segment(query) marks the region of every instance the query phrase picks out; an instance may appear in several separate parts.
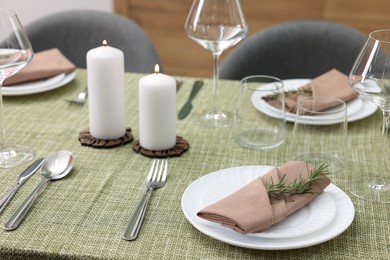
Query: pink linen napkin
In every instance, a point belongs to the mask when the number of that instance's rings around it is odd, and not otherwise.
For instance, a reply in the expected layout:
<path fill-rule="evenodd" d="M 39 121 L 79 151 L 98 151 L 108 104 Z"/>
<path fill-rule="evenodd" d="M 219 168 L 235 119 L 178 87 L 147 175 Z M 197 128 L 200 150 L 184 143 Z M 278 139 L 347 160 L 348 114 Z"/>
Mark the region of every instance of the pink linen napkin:
<path fill-rule="evenodd" d="M 310 96 L 314 97 L 319 96 L 323 96 L 337 98 L 347 102 L 356 98 L 358 94 L 349 84 L 347 76 L 336 69 L 333 69 L 317 77 L 312 80 L 307 84 L 299 88 L 296 92 L 290 93 L 287 92 L 285 96 L 285 106 L 286 112 L 296 113 L 298 106 L 298 101 L 302 98 Z M 331 103 L 323 102 L 317 102 L 312 104 L 312 110 L 317 111 L 321 111 L 332 107 L 336 105 Z M 263 98 L 271 105 L 278 100 Z M 274 104 L 275 107 L 281 107 L 278 105 Z"/>
<path fill-rule="evenodd" d="M 282 221 L 289 215 L 306 205 L 328 186 L 331 181 L 325 176 L 314 181 L 311 186 L 311 193 L 293 195 L 287 200 L 270 200 L 264 184 L 272 178 L 274 184 L 279 183 L 281 178 L 285 175 L 284 182 L 289 183 L 300 178 L 306 179 L 310 173 L 314 170 L 314 167 L 302 161 L 290 161 L 280 167 L 273 169 L 263 176 L 257 178 L 253 181 L 240 189 L 215 203 L 206 207 L 198 212 L 197 215 L 202 218 L 210 221 L 219 223 L 224 226 L 243 234 L 264 231 L 273 225 Z"/>
<path fill-rule="evenodd" d="M 75 65 L 66 58 L 57 48 L 51 49 L 36 53 L 30 63 L 20 71 L 14 75 L 4 81 L 4 86 L 9 86 L 25 82 L 39 80 L 47 78 L 63 73 L 70 73 L 76 69 Z"/>

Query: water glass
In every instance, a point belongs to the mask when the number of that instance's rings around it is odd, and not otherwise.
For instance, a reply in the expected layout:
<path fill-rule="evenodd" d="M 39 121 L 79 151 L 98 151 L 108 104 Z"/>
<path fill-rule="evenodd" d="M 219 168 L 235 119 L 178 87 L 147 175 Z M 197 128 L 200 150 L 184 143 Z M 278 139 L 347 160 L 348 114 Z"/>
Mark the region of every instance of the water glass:
<path fill-rule="evenodd" d="M 343 168 L 348 145 L 347 140 L 347 110 L 346 103 L 342 100 L 330 97 L 308 97 L 302 99 L 298 102 L 298 106 L 294 126 L 292 140 L 289 149 L 289 157 L 292 159 L 305 161 L 317 167 L 322 164 L 329 165 L 329 173 L 339 173 Z M 331 108 L 320 111 L 315 111 L 316 104 L 331 104 Z"/>
<path fill-rule="evenodd" d="M 255 76 L 249 76 L 241 80 L 241 86 L 235 111 L 234 118 L 233 134 L 237 143 L 247 148 L 260 149 L 267 149 L 274 148 L 280 145 L 284 142 L 286 134 L 285 108 L 284 99 L 283 81 L 275 77 L 263 75 L 257 75 Z M 266 113 L 262 112 L 262 108 L 257 105 L 268 106 L 262 98 L 266 96 L 273 96 L 273 108 L 277 111 L 276 116 L 271 116 Z"/>

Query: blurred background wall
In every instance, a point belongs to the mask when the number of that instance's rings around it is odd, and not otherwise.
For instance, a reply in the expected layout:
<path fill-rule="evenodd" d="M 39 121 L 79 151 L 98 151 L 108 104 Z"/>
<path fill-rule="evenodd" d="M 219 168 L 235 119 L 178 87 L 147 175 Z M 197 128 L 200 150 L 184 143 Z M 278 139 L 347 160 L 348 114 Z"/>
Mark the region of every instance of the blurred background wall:
<path fill-rule="evenodd" d="M 165 73 L 173 75 L 212 77 L 212 62 L 211 53 L 187 37 L 184 31 L 184 24 L 193 0 L 68 0 L 64 1 L 52 0 L 0 0 L 0 7 L 15 9 L 24 25 L 42 16 L 63 10 L 78 9 L 94 9 L 117 13 L 129 17 L 141 26 L 150 37 L 159 53 Z M 268 0 L 241 0 L 242 5 L 252 34 L 274 24 L 295 20 L 310 19 L 322 19 L 337 22 L 357 29 L 367 34 L 372 31 L 378 29 L 390 28 L 390 0 L 384 0 Z M 222 55 L 221 61 L 229 54 L 229 50 Z"/>
<path fill-rule="evenodd" d="M 81 9 L 93 9 L 105 11 L 113 11 L 113 0 L 68 0 L 64 1 L 52 0 L 0 0 L 0 7 L 11 9 L 17 13 L 19 18 L 24 25 L 34 20 L 49 14 L 66 10 Z"/>
<path fill-rule="evenodd" d="M 183 27 L 193 0 L 114 0 L 114 11 L 131 18 L 144 28 L 154 43 L 160 55 L 166 72 L 172 74 L 208 77 L 212 77 L 212 60 L 210 51 L 204 49 L 186 36 Z M 251 34 L 274 24 L 292 20 L 313 19 L 322 19 L 341 23 L 355 28 L 367 34 L 372 31 L 378 29 L 390 28 L 390 0 L 384 0 L 270 0 L 241 0 Z M 222 54 L 222 60 L 229 52 Z"/>

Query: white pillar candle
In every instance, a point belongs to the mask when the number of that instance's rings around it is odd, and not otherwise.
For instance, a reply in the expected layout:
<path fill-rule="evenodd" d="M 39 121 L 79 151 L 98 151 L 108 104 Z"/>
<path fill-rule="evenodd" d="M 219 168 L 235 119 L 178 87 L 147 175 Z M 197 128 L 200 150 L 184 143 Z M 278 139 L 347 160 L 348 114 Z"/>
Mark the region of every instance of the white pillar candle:
<path fill-rule="evenodd" d="M 176 143 L 176 81 L 171 77 L 161 73 L 160 74 L 158 66 L 156 64 L 155 73 L 141 78 L 139 82 L 139 131 L 140 145 L 144 148 L 157 151 L 166 150 L 172 148 Z"/>
<path fill-rule="evenodd" d="M 120 138 L 125 134 L 126 129 L 125 124 L 124 91 L 124 55 L 121 50 L 108 46 L 106 41 L 103 41 L 103 46 L 88 51 L 87 56 L 88 93 L 89 109 L 89 114 L 90 132 L 93 137 L 106 140 Z"/>

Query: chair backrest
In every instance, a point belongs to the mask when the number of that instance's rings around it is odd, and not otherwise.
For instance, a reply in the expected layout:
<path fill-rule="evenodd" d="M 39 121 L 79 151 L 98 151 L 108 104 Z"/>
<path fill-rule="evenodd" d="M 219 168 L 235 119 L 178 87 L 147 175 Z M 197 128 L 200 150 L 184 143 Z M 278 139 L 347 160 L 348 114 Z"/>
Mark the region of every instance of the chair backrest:
<path fill-rule="evenodd" d="M 113 13 L 91 10 L 77 10 L 73 11 L 67 11 L 47 16 L 33 22 L 26 26 L 26 30 L 32 44 L 34 51 L 36 52 L 56 47 L 70 60 L 79 68 L 86 68 L 86 53 L 91 49 L 101 46 L 103 40 L 107 40 L 108 45 L 123 50 L 125 57 L 125 71 L 140 72 L 146 73 L 154 71 L 155 64 L 159 63 L 159 57 L 152 43 L 144 31 L 133 21 L 125 17 Z"/>
<path fill-rule="evenodd" d="M 231 52 L 222 63 L 220 69 L 220 78 L 227 79 L 234 79 L 238 80 L 250 75 L 256 75 L 260 74 L 276 76 L 282 79 L 297 78 L 313 78 L 333 68 L 335 68 L 344 73 L 348 74 L 360 50 L 367 39 L 367 35 L 352 28 L 336 23 L 319 20 L 306 20 L 304 21 L 293 21 L 272 26 L 256 33 L 244 41 Z"/>

